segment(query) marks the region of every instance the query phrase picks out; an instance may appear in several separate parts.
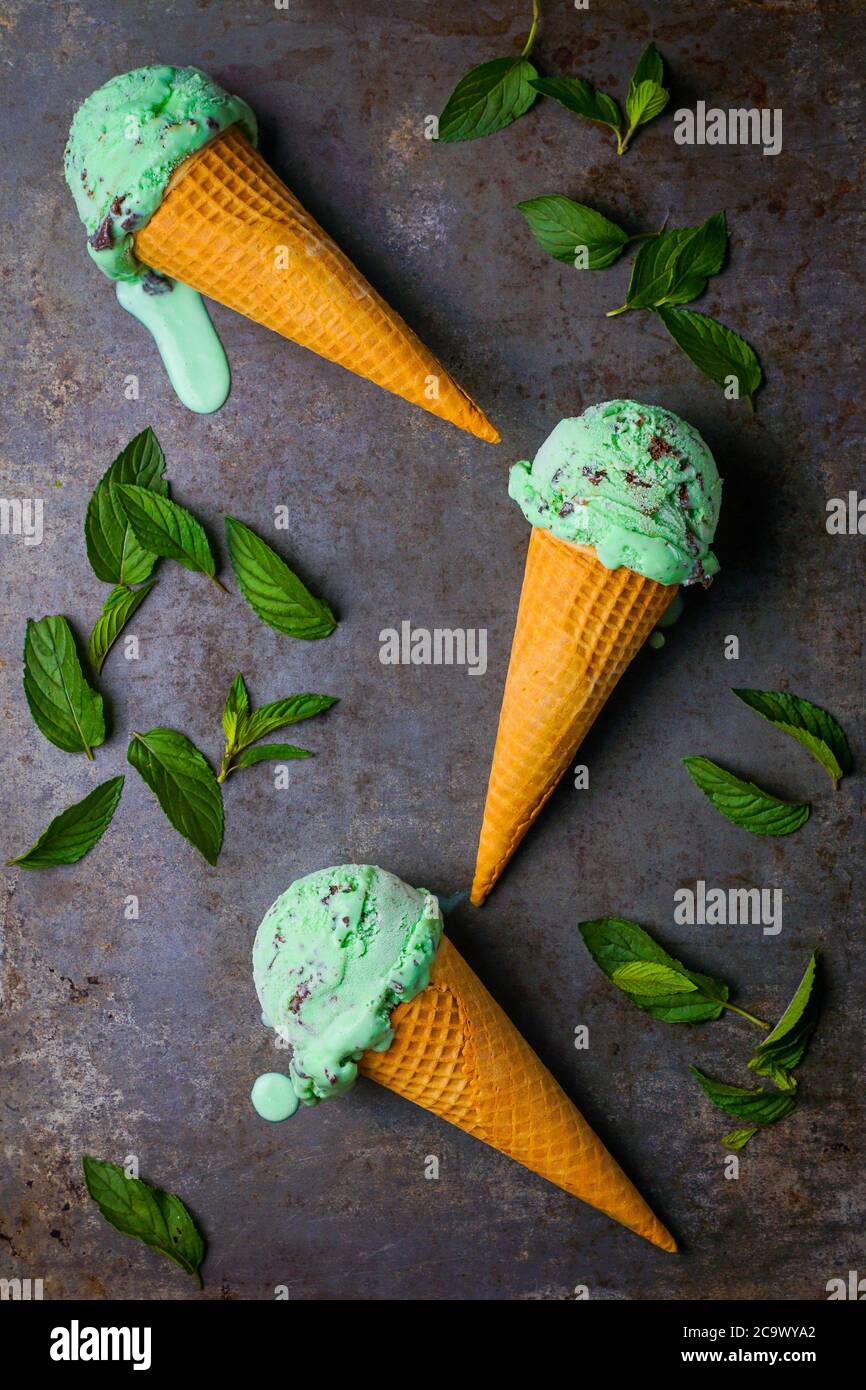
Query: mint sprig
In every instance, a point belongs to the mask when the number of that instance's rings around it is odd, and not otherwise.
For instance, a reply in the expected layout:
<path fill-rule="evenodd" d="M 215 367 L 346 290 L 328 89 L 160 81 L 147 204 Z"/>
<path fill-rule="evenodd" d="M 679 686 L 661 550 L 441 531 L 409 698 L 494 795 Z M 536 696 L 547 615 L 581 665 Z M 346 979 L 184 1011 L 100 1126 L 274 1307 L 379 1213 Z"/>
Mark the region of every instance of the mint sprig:
<path fill-rule="evenodd" d="M 734 687 L 732 693 L 750 708 L 776 727 L 795 739 L 812 754 L 830 775 L 834 788 L 838 788 L 840 779 L 851 770 L 853 761 L 847 738 L 839 723 L 825 710 L 804 698 L 784 692 L 764 691 Z"/>
<path fill-rule="evenodd" d="M 811 808 L 808 803 L 783 801 L 753 784 L 745 781 L 705 757 L 686 757 L 683 762 L 691 778 L 721 814 L 736 825 L 756 834 L 783 836 L 795 832 L 809 819 Z"/>
<path fill-rule="evenodd" d="M 533 0 L 533 20 L 526 43 L 519 57 L 496 58 L 473 68 L 460 80 L 450 96 L 438 120 L 438 141 L 446 143 L 459 142 L 479 138 L 502 130 L 526 112 L 535 102 L 537 94 L 533 84 L 539 73 L 528 58 L 534 45 L 540 16 L 538 0 Z"/>
<path fill-rule="evenodd" d="M 337 701 L 336 697 L 314 694 L 300 694 L 271 702 L 253 711 L 243 676 L 239 672 L 231 686 L 223 709 L 222 724 L 225 736 L 225 745 L 217 778 L 221 784 L 231 772 L 263 761 L 298 759 L 314 756 L 310 751 L 288 744 L 270 744 L 252 748 L 258 741 L 279 729 L 310 718 L 332 707 Z"/>
<path fill-rule="evenodd" d="M 766 1024 L 728 1001 L 729 989 L 725 983 L 689 970 L 666 951 L 638 924 L 626 919 L 607 917 L 578 923 L 578 930 L 593 960 L 613 983 L 631 998 L 636 1006 L 659 1020 L 671 1024 L 690 1023 L 717 1020 L 726 1009 L 736 1013 L 765 1030 Z"/>
<path fill-rule="evenodd" d="M 668 103 L 670 94 L 663 84 L 664 74 L 663 59 L 652 41 L 644 50 L 631 76 L 627 94 L 625 119 L 617 100 L 607 93 L 599 90 L 582 78 L 563 76 L 536 77 L 531 82 L 532 87 L 540 94 L 554 99 L 574 114 L 611 130 L 616 138 L 618 156 L 625 154 L 637 129 L 659 115 Z"/>
<path fill-rule="evenodd" d="M 76 863 L 90 851 L 101 838 L 111 821 L 120 798 L 125 778 L 121 775 L 99 785 L 80 801 L 71 805 L 54 817 L 30 849 L 7 861 L 8 866 L 16 865 L 27 870 L 35 870 Z"/>
<path fill-rule="evenodd" d="M 728 237 L 724 211 L 712 215 L 701 225 L 664 231 L 654 239 L 646 242 L 639 250 L 633 265 L 625 302 L 618 308 L 607 312 L 609 318 L 627 311 L 687 303 L 699 297 L 706 290 L 707 279 L 720 271 L 724 260 Z"/>
<path fill-rule="evenodd" d="M 200 1269 L 205 1253 L 205 1243 L 193 1217 L 179 1197 L 138 1179 L 128 1177 L 119 1165 L 85 1155 L 82 1160 L 85 1183 L 89 1195 L 96 1203 L 102 1215 L 115 1229 L 140 1241 L 175 1262 L 202 1287 Z"/>

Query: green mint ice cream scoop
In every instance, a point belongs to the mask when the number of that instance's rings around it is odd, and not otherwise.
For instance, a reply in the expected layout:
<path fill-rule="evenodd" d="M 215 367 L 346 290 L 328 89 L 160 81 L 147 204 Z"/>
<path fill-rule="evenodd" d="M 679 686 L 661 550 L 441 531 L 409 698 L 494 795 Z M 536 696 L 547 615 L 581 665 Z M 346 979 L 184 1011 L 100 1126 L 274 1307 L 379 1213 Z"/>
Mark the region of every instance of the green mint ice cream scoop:
<path fill-rule="evenodd" d="M 263 1119 L 285 1119 L 297 1108 L 292 1096 L 309 1105 L 347 1092 L 356 1080 L 359 1060 L 367 1049 L 386 1050 L 394 1036 L 389 1016 L 397 1004 L 414 999 L 429 983 L 429 972 L 442 936 L 442 916 L 437 898 L 426 890 L 412 888 L 388 872 L 370 865 L 346 865 L 322 870 L 296 880 L 269 909 L 258 930 L 253 949 L 253 976 L 263 1016 L 292 1054 L 285 1085 L 277 1072 L 259 1078 L 252 1090 L 252 1102 Z"/>
<path fill-rule="evenodd" d="M 134 255 L 133 236 L 158 209 L 172 175 L 182 162 L 229 127 L 239 123 L 251 141 L 257 142 L 256 116 L 243 100 L 224 91 L 216 82 L 196 68 L 152 65 L 121 74 L 109 80 L 84 101 L 74 115 L 64 156 L 64 173 L 87 233 L 87 250 L 100 269 L 113 280 L 136 280 L 146 271 Z"/>
<path fill-rule="evenodd" d="M 601 563 L 611 570 L 624 566 L 663 585 L 707 583 L 720 567 L 710 547 L 717 527 L 722 485 L 713 456 L 699 433 L 683 419 L 660 407 L 619 399 L 587 408 L 579 417 L 562 420 L 539 449 L 533 462 L 517 462 L 510 470 L 509 495 L 518 502 L 528 521 L 571 543 L 592 547 Z"/>
<path fill-rule="evenodd" d="M 255 115 L 244 101 L 228 93 L 198 68 L 152 65 L 116 76 L 88 97 L 74 115 L 64 158 L 64 173 L 87 234 L 87 251 L 95 263 L 116 285 L 118 303 L 152 333 L 172 385 L 183 403 L 196 412 L 209 413 L 223 404 L 230 388 L 230 374 L 225 354 L 198 293 L 143 266 L 135 255 L 134 236 L 158 210 L 174 173 L 186 159 L 236 123 L 255 144 L 257 133 Z"/>

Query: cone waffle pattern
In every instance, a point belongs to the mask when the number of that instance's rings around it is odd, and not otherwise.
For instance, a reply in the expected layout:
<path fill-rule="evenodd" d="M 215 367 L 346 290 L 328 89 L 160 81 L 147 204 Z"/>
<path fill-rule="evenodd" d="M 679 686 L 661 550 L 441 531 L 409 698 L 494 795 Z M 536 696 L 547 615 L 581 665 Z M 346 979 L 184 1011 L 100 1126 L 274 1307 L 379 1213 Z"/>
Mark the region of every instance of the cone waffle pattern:
<path fill-rule="evenodd" d="M 476 906 L 484 901 L 520 841 L 555 788 L 611 692 L 673 598 L 678 586 L 664 586 L 622 567 L 611 572 L 600 563 L 591 548 L 572 545 L 535 526 L 531 536 L 493 758 L 471 896 Z"/>
<path fill-rule="evenodd" d="M 413 403 L 489 442 L 498 442 L 499 433 L 402 320 L 373 289 L 277 177 L 240 131 L 232 127 L 186 163 L 151 220 L 135 235 L 135 252 L 143 263 L 182 282 Z M 438 399 L 429 395 L 438 388 Z"/>
<path fill-rule="evenodd" d="M 676 1244 L 568 1098 L 449 941 L 443 937 L 431 974 L 431 983 L 414 1001 L 398 1007 L 392 1015 L 396 1036 L 386 1052 L 366 1052 L 359 1066 L 362 1073 L 478 1138 L 666 1250 L 676 1250 Z"/>

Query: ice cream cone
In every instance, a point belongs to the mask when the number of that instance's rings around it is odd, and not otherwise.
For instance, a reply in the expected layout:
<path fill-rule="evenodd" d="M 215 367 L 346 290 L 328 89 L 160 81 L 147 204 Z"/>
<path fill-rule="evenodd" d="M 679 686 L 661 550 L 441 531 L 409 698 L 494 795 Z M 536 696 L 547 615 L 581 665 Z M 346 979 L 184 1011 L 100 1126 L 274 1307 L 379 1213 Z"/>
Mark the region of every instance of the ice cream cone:
<path fill-rule="evenodd" d="M 398 1006 L 391 1017 L 396 1036 L 385 1052 L 367 1051 L 359 1064 L 360 1072 L 478 1138 L 662 1248 L 674 1252 L 677 1245 L 569 1099 L 446 937 L 442 939 L 431 971 L 430 984 L 412 1002 Z"/>
<path fill-rule="evenodd" d="M 519 843 L 554 790 L 612 690 L 676 594 L 678 586 L 656 583 L 623 566 L 611 571 L 599 562 L 593 550 L 560 539 L 533 525 L 493 758 L 471 894 L 473 904 L 482 904 Z"/>
<path fill-rule="evenodd" d="M 375 291 L 279 179 L 235 125 L 186 160 L 176 172 L 159 208 L 135 236 L 135 254 L 146 266 L 178 280 L 488 442 L 499 442 L 499 433 L 402 320 Z"/>

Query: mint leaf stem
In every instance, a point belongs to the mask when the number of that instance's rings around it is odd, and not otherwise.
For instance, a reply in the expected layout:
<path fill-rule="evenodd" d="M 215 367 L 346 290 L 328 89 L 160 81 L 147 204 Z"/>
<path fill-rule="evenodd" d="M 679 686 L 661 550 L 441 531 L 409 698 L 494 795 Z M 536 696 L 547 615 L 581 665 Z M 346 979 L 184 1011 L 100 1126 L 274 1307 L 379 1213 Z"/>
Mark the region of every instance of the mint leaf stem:
<path fill-rule="evenodd" d="M 743 1009 L 726 1002 L 724 1007 L 728 1010 L 742 1017 L 752 1023 L 763 1031 L 769 1031 L 769 1024 L 765 1022 Z"/>
<path fill-rule="evenodd" d="M 527 40 L 521 54 L 522 59 L 528 57 L 535 43 L 540 17 L 540 11 L 539 0 L 533 0 L 533 17 L 531 26 Z"/>

